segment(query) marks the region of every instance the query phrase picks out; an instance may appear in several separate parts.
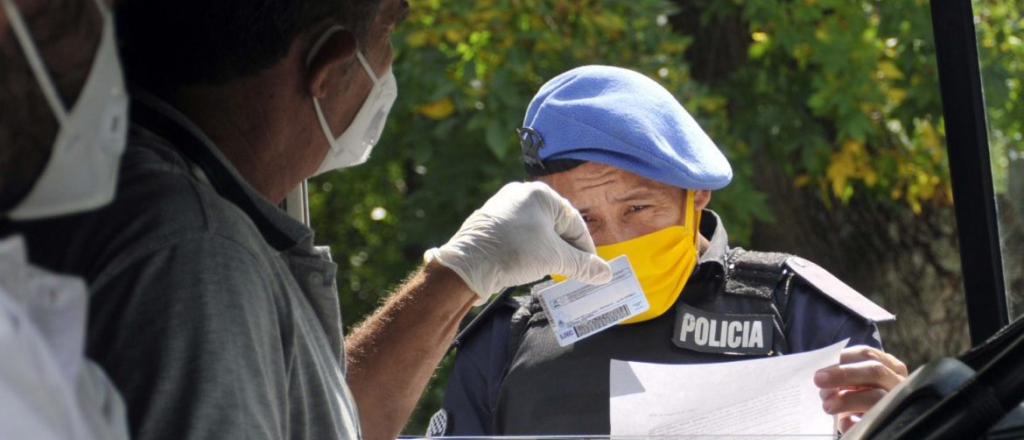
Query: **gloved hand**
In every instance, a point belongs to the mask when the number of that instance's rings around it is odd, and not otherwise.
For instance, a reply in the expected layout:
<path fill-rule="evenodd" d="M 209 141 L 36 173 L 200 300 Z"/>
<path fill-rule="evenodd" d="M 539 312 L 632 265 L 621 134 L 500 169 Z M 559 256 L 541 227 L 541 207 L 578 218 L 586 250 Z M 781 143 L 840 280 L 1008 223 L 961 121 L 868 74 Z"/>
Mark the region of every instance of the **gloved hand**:
<path fill-rule="evenodd" d="M 609 282 L 612 276 L 611 269 L 606 262 L 595 254 L 595 247 L 582 217 L 570 203 L 545 184 L 537 182 L 508 184 L 469 217 L 446 245 L 426 251 L 424 258 L 427 262 L 435 260 L 457 273 L 480 298 L 476 305 L 482 305 L 490 295 L 506 287 L 529 283 L 540 279 L 549 274 L 558 273 L 585 283 L 597 284 Z"/>

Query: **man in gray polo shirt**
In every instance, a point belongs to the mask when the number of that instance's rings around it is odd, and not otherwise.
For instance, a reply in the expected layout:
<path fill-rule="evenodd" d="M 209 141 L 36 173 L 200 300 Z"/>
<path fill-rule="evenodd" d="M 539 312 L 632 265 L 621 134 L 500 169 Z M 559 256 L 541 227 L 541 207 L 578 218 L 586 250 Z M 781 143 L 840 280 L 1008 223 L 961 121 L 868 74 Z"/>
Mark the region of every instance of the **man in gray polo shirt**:
<path fill-rule="evenodd" d="M 106 369 L 127 402 L 131 435 L 140 439 L 282 439 L 392 438 L 399 433 L 467 310 L 502 287 L 531 282 L 555 271 L 592 283 L 608 281 L 611 269 L 593 254 L 594 246 L 577 211 L 542 183 L 508 185 L 469 218 L 448 243 L 427 253 L 429 261 L 344 341 L 332 263 L 325 248 L 313 247 L 313 232 L 275 206 L 307 176 L 362 163 L 376 141 L 396 92 L 391 66 L 390 30 L 408 12 L 405 0 L 266 0 L 262 1 L 126 0 L 119 4 L 118 20 L 126 78 L 134 83 L 129 144 L 122 161 L 117 197 L 111 206 L 93 213 L 7 226 L 26 235 L 35 264 L 85 277 L 92 291 L 87 353 Z"/>

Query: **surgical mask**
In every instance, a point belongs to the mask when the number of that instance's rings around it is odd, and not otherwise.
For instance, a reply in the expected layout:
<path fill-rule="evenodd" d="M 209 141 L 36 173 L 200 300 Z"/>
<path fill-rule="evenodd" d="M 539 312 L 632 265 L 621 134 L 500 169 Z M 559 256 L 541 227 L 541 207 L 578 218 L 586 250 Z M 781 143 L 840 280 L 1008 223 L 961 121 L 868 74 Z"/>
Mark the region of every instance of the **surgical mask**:
<path fill-rule="evenodd" d="M 626 254 L 650 306 L 648 310 L 621 323 L 628 324 L 654 319 L 669 310 L 677 300 L 694 269 L 698 258 L 697 246 L 699 237 L 697 230 L 700 216 L 694 209 L 694 191 L 686 190 L 686 220 L 682 226 L 672 226 L 637 238 L 610 245 L 596 247 L 597 255 L 608 261 Z"/>
<path fill-rule="evenodd" d="M 315 175 L 334 170 L 355 166 L 366 162 L 373 148 L 378 141 L 383 129 L 389 112 L 397 96 L 397 84 L 392 70 L 389 68 L 387 73 L 378 78 L 362 53 L 357 51 L 358 61 L 375 84 L 350 125 L 338 138 L 334 136 L 325 117 L 318 99 L 314 97 L 313 104 L 324 134 L 330 144 L 330 148 L 320 165 Z M 340 26 L 335 26 L 324 33 L 314 45 L 307 59 L 307 66 L 330 36 L 344 28 Z"/>
<path fill-rule="evenodd" d="M 70 110 L 66 109 L 19 12 L 12 0 L 0 0 L 0 4 L 8 15 L 11 28 L 60 127 L 54 142 L 50 157 L 41 175 L 27 195 L 9 214 L 11 219 L 26 220 L 61 215 L 90 210 L 108 204 L 114 197 L 119 163 L 126 144 L 128 99 L 124 86 L 115 38 L 112 15 L 100 0 L 96 1 L 104 23 L 102 33 L 89 75 L 76 102 Z"/>

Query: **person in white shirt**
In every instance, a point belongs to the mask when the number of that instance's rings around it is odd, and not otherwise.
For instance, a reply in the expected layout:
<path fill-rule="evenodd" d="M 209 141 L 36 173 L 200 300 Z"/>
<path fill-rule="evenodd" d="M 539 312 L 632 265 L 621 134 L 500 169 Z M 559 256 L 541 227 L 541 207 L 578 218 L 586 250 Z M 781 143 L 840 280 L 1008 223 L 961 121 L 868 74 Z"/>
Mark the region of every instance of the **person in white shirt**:
<path fill-rule="evenodd" d="M 0 0 L 0 110 L 0 186 L 0 220 L 46 218 L 95 209 L 108 203 L 113 197 L 119 160 L 125 145 L 127 106 L 109 6 L 99 0 Z M 128 439 L 124 403 L 103 371 L 84 357 L 88 293 L 84 282 L 76 277 L 54 274 L 29 264 L 24 242 L 20 236 L 0 237 L 0 354 L 0 439 Z"/>
<path fill-rule="evenodd" d="M 52 274 L 28 264 L 23 241 L 17 236 L 0 240 L 0 352 L 5 353 L 0 364 L 0 439 L 72 439 L 76 440 L 127 439 L 127 428 L 124 407 L 119 395 L 100 368 L 83 357 L 87 296 L 86 287 L 80 278 Z"/>

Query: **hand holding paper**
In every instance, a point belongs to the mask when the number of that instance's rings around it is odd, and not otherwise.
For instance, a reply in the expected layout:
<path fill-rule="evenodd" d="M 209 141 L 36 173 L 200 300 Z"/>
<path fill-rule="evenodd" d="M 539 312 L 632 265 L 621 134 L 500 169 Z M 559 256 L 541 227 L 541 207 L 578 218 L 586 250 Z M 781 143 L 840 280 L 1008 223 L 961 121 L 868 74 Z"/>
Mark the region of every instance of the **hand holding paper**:
<path fill-rule="evenodd" d="M 838 428 L 840 432 L 846 432 L 858 421 L 860 417 L 872 407 L 890 391 L 904 381 L 908 373 L 906 365 L 894 356 L 869 346 L 848 347 L 842 351 L 840 364 L 820 370 L 814 376 L 815 384 L 821 389 L 820 394 L 824 410 L 828 413 L 838 415 Z"/>
<path fill-rule="evenodd" d="M 813 380 L 816 371 L 839 363 L 841 350 L 846 344 L 846 340 L 812 352 L 745 361 L 694 365 L 667 365 L 613 360 L 610 365 L 610 418 L 612 435 L 761 435 L 767 434 L 830 435 L 835 432 L 834 417 L 823 411 L 817 387 Z"/>

